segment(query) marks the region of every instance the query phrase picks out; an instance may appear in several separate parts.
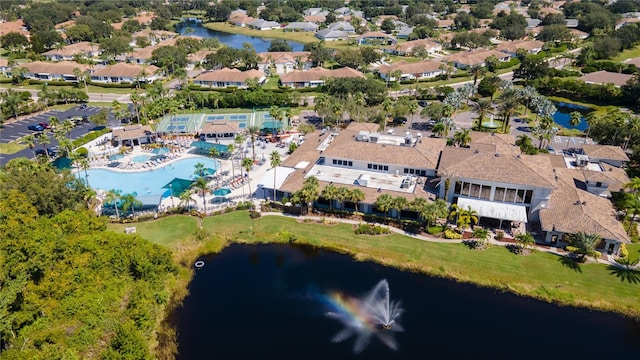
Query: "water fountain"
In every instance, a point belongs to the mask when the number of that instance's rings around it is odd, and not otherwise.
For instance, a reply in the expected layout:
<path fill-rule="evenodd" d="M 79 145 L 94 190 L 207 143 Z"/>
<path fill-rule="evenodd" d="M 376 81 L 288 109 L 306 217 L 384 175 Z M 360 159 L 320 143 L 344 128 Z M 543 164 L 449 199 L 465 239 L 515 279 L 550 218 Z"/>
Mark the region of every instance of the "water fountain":
<path fill-rule="evenodd" d="M 483 122 L 481 125 L 486 128 L 495 129 L 499 127 L 500 125 L 495 123 L 494 120 L 494 116 L 495 115 L 491 114 L 489 122 Z"/>
<path fill-rule="evenodd" d="M 352 351 L 357 354 L 365 349 L 373 335 L 374 335 L 390 348 L 397 351 L 398 345 L 394 336 L 394 332 L 405 331 L 398 322 L 400 316 L 404 311 L 399 302 L 391 301 L 389 285 L 386 280 L 381 280 L 367 295 L 361 298 L 351 297 L 335 292 L 323 296 L 324 302 L 328 304 L 331 310 L 326 315 L 341 322 L 346 327 L 333 337 L 332 342 L 341 342 L 355 335 L 355 342 Z"/>

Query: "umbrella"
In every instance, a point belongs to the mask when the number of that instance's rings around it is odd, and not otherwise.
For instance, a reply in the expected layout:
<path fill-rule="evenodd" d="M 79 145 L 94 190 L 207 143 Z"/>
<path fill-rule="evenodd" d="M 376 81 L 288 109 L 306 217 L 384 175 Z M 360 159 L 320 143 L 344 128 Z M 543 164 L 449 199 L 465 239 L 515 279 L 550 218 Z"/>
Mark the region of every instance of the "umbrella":
<path fill-rule="evenodd" d="M 231 193 L 231 190 L 227 188 L 220 188 L 213 191 L 213 194 L 217 196 L 223 196 L 227 195 Z"/>
<path fill-rule="evenodd" d="M 124 158 L 124 155 L 122 154 L 116 154 L 111 156 L 110 155 L 109 160 L 119 160 Z"/>
<path fill-rule="evenodd" d="M 202 173 L 203 176 L 211 176 L 215 174 L 217 170 L 215 169 L 209 168 L 205 168 Z"/>
<path fill-rule="evenodd" d="M 167 189 L 171 189 L 171 196 L 175 196 L 180 194 L 190 187 L 193 182 L 193 181 L 187 179 L 175 178 L 172 181 L 162 187 L 163 188 Z"/>
<path fill-rule="evenodd" d="M 169 148 L 163 147 L 159 147 L 161 148 L 156 148 L 152 150 L 152 153 L 156 155 L 162 155 L 167 153 L 171 150 Z"/>

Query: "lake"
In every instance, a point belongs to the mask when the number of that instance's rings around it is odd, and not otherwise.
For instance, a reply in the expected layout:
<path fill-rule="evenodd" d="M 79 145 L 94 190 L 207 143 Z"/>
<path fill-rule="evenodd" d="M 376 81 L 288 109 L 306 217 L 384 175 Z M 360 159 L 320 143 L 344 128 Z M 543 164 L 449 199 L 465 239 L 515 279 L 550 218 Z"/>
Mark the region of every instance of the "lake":
<path fill-rule="evenodd" d="M 554 112 L 553 118 L 555 122 L 565 128 L 572 129 L 576 129 L 584 131 L 588 128 L 588 124 L 584 116 L 593 110 L 587 107 L 575 104 L 560 102 L 554 103 L 557 109 L 555 114 Z M 580 123 L 576 126 L 572 126 L 570 123 L 570 113 L 574 111 L 580 112 L 583 116 Z"/>
<path fill-rule="evenodd" d="M 253 46 L 256 52 L 267 52 L 273 39 L 269 39 L 260 37 L 255 37 L 244 35 L 221 32 L 209 29 L 203 26 L 201 20 L 197 19 L 183 19 L 183 21 L 176 24 L 176 30 L 179 34 L 184 35 L 187 28 L 191 28 L 193 31 L 190 35 L 206 38 L 217 38 L 220 42 L 220 43 L 232 48 L 242 48 L 243 43 L 248 42 Z M 292 48 L 293 51 L 302 51 L 304 46 L 302 43 L 291 41 L 287 41 Z"/>
<path fill-rule="evenodd" d="M 640 359 L 640 324 L 617 315 L 555 305 L 471 285 L 401 271 L 369 262 L 356 262 L 347 256 L 308 247 L 281 245 L 261 245 L 253 246 L 233 244 L 217 255 L 200 258 L 206 265 L 196 271 L 183 305 L 172 314 L 171 319 L 177 330 L 179 345 L 178 359 L 340 359 L 475 359 L 608 358 Z M 377 328 L 360 354 L 354 354 L 355 331 L 364 331 L 355 325 L 351 333 L 340 332 L 348 327 L 335 316 L 350 313 L 347 295 L 361 298 L 383 279 L 389 281 L 391 300 L 401 300 L 404 311 L 398 321 L 406 331 L 397 333 Z M 352 336 L 340 342 L 331 341 L 339 333 Z M 344 307 L 336 307 L 336 302 L 327 300 L 332 299 L 343 299 Z M 352 324 L 359 325 L 358 317 L 352 317 Z M 397 351 L 384 344 L 397 344 Z"/>

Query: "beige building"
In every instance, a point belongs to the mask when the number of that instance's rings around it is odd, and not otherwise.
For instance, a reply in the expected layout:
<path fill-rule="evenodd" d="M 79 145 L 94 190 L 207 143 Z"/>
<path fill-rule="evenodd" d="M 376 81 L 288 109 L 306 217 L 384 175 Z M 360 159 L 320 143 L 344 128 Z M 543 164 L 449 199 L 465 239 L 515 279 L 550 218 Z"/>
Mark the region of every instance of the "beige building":
<path fill-rule="evenodd" d="M 117 63 L 112 65 L 108 65 L 95 71 L 91 74 L 91 82 L 108 83 L 134 83 L 138 82 L 145 83 L 152 83 L 161 78 L 161 72 L 158 67 L 151 65 L 143 65 L 124 63 Z"/>
<path fill-rule="evenodd" d="M 155 137 L 155 133 L 149 125 L 141 125 L 131 125 L 123 127 L 117 128 L 112 129 L 112 141 L 118 146 L 132 146 L 144 144 L 154 141 Z"/>
<path fill-rule="evenodd" d="M 248 86 L 247 82 L 251 79 L 255 79 L 258 84 L 262 84 L 266 79 L 266 75 L 261 71 L 253 69 L 242 71 L 235 69 L 223 68 L 223 69 L 206 72 L 196 77 L 193 82 L 197 85 L 205 87 L 218 88 L 234 87 L 243 88 L 247 88 Z"/>

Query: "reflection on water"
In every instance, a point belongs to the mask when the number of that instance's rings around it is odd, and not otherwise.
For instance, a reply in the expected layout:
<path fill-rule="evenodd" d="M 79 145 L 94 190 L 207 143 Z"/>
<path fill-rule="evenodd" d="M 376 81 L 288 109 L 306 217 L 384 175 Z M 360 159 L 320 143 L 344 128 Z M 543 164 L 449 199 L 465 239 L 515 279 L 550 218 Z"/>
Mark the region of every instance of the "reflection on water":
<path fill-rule="evenodd" d="M 368 262 L 357 262 L 346 256 L 324 251 L 303 252 L 307 248 L 282 245 L 232 245 L 219 254 L 205 258 L 206 266 L 196 272 L 182 307 L 174 312 L 171 319 L 177 328 L 180 354 L 177 359 L 306 359 L 473 359 L 616 358 L 640 358 L 640 324 L 616 315 L 558 306 L 466 284 L 405 272 Z M 395 333 L 396 351 L 379 341 L 373 341 L 358 355 L 353 354 L 353 342 L 331 342 L 332 338 L 346 327 L 325 315 L 332 309 L 317 300 L 316 294 L 328 294 L 337 289 L 355 299 L 366 299 L 372 287 L 385 278 L 392 287 L 394 299 L 402 299 L 402 327 L 406 331 Z M 610 281 L 620 281 L 613 275 Z"/>

